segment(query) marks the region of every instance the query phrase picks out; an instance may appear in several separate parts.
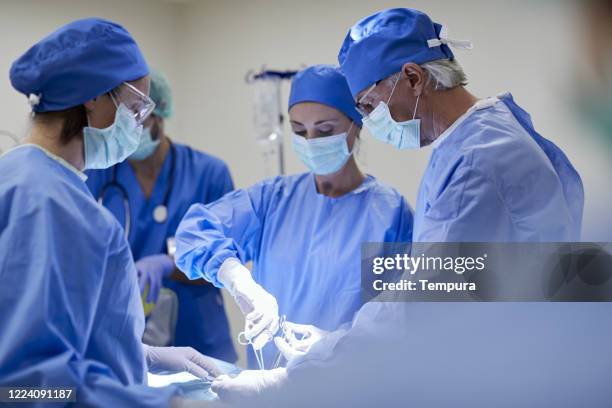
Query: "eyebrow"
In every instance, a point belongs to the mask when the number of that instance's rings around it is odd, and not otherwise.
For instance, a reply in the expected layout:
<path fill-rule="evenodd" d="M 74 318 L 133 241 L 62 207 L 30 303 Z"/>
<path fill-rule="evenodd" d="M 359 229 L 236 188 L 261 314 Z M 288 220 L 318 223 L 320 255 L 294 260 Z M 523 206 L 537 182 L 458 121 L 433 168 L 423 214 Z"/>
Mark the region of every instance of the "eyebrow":
<path fill-rule="evenodd" d="M 313 124 L 316 126 L 329 122 L 337 123 L 341 120 L 340 119 L 334 118 L 331 118 L 327 119 L 323 119 L 316 122 Z M 293 124 L 301 126 L 305 126 L 301 122 L 293 120 L 289 121 Z"/>

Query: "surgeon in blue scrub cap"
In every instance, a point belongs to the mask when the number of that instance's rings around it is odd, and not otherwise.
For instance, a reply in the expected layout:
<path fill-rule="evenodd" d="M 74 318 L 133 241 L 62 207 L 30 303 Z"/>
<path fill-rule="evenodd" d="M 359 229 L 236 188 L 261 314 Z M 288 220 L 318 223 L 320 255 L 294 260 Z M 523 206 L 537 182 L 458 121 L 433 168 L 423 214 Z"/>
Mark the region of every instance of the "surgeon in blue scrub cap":
<path fill-rule="evenodd" d="M 289 104 L 293 149 L 309 171 L 300 174 L 276 177 L 230 193 L 214 203 L 193 205 L 180 224 L 176 234 L 177 245 L 176 264 L 190 279 L 205 278 L 217 286 L 227 288 L 245 315 L 245 336 L 257 351 L 263 349 L 265 367 L 271 367 L 276 351 L 273 344 L 266 345 L 274 336 L 279 328 L 279 315 L 285 315 L 291 328 L 312 333 L 312 324 L 325 331 L 334 330 L 349 321 L 361 305 L 360 251 L 362 242 L 377 241 L 410 242 L 412 233 L 412 210 L 400 193 L 360 170 L 353 155 L 358 140 L 361 122 L 345 80 L 336 66 L 314 65 L 298 73 L 293 80 Z M 243 265 L 250 261 L 254 262 L 252 272 Z"/>
<path fill-rule="evenodd" d="M 446 27 L 433 22 L 426 14 L 412 9 L 398 8 L 381 11 L 363 19 L 350 28 L 340 50 L 338 58 L 365 126 L 374 137 L 399 149 L 413 149 L 432 145 L 432 155 L 422 180 L 416 205 L 414 242 L 475 241 L 566 241 L 579 240 L 584 197 L 581 179 L 567 157 L 559 148 L 536 131 L 529 115 L 517 104 L 509 93 L 487 98 L 477 98 L 466 89 L 467 77 L 450 48 L 472 49 L 470 41 L 451 39 Z"/>
<path fill-rule="evenodd" d="M 15 387 L 75 387 L 78 406 L 166 406 L 175 393 L 174 388 L 152 389 L 146 386 L 146 371 L 188 371 L 201 377 L 220 374 L 212 362 L 190 348 L 145 347 L 141 343 L 144 319 L 133 260 L 123 230 L 111 214 L 94 200 L 85 183 L 84 169 L 106 168 L 124 160 L 136 150 L 142 133 L 142 124 L 155 107 L 149 96 L 149 70 L 136 42 L 124 28 L 113 22 L 96 18 L 89 18 L 68 23 L 36 43 L 12 64 L 9 77 L 14 88 L 25 95 L 32 109 L 32 127 L 25 143 L 0 157 L 0 251 L 2 255 L 0 297 L 0 385 Z"/>

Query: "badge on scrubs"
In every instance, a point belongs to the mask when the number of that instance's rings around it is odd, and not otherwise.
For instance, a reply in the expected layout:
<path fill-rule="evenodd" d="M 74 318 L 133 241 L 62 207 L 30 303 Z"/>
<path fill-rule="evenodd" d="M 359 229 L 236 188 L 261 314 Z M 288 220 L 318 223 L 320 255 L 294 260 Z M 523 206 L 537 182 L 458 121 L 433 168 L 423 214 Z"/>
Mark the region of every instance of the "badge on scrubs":
<path fill-rule="evenodd" d="M 154 209 L 153 216 L 154 220 L 158 223 L 163 223 L 167 220 L 168 212 L 167 207 L 164 205 L 159 205 Z"/>

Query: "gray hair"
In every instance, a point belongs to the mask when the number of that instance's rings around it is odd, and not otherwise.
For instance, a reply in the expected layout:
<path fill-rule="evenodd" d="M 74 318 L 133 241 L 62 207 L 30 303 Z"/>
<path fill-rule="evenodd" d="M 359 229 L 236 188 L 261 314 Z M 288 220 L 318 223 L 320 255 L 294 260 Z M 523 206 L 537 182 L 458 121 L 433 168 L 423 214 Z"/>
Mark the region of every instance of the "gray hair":
<path fill-rule="evenodd" d="M 463 86 L 467 85 L 467 77 L 461 65 L 457 61 L 456 59 L 451 60 L 447 59 L 441 59 L 422 64 L 421 66 L 428 74 L 428 78 L 427 83 L 434 81 L 434 90 L 446 90 L 454 88 L 458 86 Z"/>
<path fill-rule="evenodd" d="M 468 83 L 466 75 L 462 67 L 457 61 L 456 59 L 451 60 L 447 59 L 441 59 L 422 64 L 421 66 L 427 73 L 426 85 L 433 83 L 434 90 L 439 91 L 448 90 L 460 86 L 464 86 Z M 401 70 L 387 78 L 391 85 L 394 83 L 401 74 Z"/>

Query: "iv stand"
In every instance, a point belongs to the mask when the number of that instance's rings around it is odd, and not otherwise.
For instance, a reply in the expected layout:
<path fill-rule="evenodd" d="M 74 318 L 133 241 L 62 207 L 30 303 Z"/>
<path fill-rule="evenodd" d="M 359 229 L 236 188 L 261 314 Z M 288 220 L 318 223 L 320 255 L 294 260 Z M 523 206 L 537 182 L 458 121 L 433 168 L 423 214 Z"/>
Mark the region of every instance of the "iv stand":
<path fill-rule="evenodd" d="M 281 108 L 281 85 L 283 81 L 289 80 L 295 75 L 297 71 L 286 71 L 268 70 L 263 67 L 259 73 L 254 73 L 251 69 L 246 75 L 245 79 L 246 83 L 254 86 L 254 101 L 253 108 L 256 139 L 260 145 L 264 146 L 264 157 L 274 155 L 276 149 L 278 156 L 278 166 L 279 174 L 285 174 L 285 165 L 283 144 L 282 129 L 284 122 L 284 118 Z"/>

